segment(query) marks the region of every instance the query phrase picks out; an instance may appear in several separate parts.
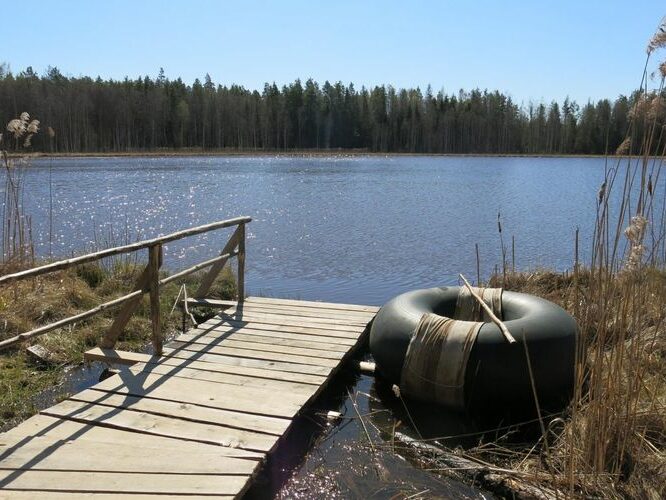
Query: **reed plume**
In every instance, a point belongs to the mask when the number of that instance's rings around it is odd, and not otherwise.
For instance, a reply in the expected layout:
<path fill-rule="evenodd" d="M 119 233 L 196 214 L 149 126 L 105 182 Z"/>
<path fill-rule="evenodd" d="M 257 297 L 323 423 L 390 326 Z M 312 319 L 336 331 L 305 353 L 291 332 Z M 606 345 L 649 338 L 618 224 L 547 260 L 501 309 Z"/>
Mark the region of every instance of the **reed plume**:
<path fill-rule="evenodd" d="M 31 220 L 24 214 L 23 199 L 23 183 L 24 171 L 28 164 L 26 157 L 11 158 L 4 147 L 1 151 L 5 174 L 4 202 L 2 208 L 2 264 L 23 267 L 34 263 L 34 245 L 32 239 Z M 22 112 L 19 117 L 11 120 L 7 123 L 6 130 L 12 135 L 18 150 L 21 139 L 23 149 L 31 146 L 32 137 L 39 132 L 39 120 L 34 119 L 30 122 L 30 115 L 26 112 Z M 3 147 L 3 137 L 0 133 L 0 147 Z"/>
<path fill-rule="evenodd" d="M 647 45 L 646 51 L 649 56 L 656 50 L 660 48 L 666 47 L 666 16 L 664 16 L 660 22 L 654 34 L 650 39 Z"/>
<path fill-rule="evenodd" d="M 666 154 L 665 99 L 666 61 L 658 66 L 663 77 L 653 90 L 645 72 L 631 111 L 625 139 L 617 149 L 615 158 L 608 158 L 604 179 L 597 193 L 597 210 L 590 264 L 587 269 L 575 264 L 573 274 L 521 273 L 494 277 L 489 286 L 501 284 L 506 288 L 540 295 L 556 301 L 573 313 L 579 325 L 578 359 L 573 399 L 567 411 L 551 420 L 558 423 L 558 432 L 549 434 L 527 452 L 521 449 L 511 463 L 514 470 L 531 476 L 539 485 L 555 490 L 564 498 L 666 498 L 666 372 L 666 184 L 663 171 Z M 648 44 L 647 65 L 653 52 L 666 47 L 666 17 Z"/>
<path fill-rule="evenodd" d="M 616 150 L 615 154 L 619 156 L 621 156 L 625 155 L 630 152 L 631 141 L 631 137 L 626 137 Z M 602 198 L 600 195 L 600 202 Z"/>
<path fill-rule="evenodd" d="M 632 108 L 626 137 L 616 152 L 618 156 L 607 170 L 598 198 L 597 218 L 590 269 L 584 274 L 576 271 L 570 298 L 580 327 L 580 362 L 577 369 L 577 384 L 568 422 L 549 452 L 549 470 L 567 481 L 569 495 L 644 498 L 664 495 L 663 485 L 653 479 L 666 470 L 666 461 L 663 454 L 666 430 L 666 378 L 662 365 L 653 359 L 655 353 L 666 353 L 666 312 L 663 307 L 666 288 L 666 213 L 656 199 L 655 193 L 666 196 L 663 173 L 666 144 L 662 124 L 666 111 L 666 103 L 663 97 L 663 77 L 657 88 L 649 90 L 645 72 L 639 93 Z M 666 17 L 648 43 L 648 63 L 651 54 L 666 46 Z M 662 63 L 659 70 L 664 74 L 666 64 Z M 624 157 L 633 150 L 636 157 Z"/>

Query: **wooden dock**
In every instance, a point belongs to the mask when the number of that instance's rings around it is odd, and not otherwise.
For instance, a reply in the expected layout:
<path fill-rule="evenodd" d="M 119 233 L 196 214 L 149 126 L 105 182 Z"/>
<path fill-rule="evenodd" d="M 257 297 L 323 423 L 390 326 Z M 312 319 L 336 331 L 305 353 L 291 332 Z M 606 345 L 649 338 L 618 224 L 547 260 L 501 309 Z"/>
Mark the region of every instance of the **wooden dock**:
<path fill-rule="evenodd" d="M 86 353 L 87 359 L 127 365 L 120 373 L 47 409 L 0 436 L 0 498 L 144 497 L 169 496 L 232 498 L 242 496 L 270 454 L 290 428 L 295 416 L 312 401 L 360 344 L 378 307 L 251 297 L 240 303 L 190 298 L 190 302 L 222 308 L 220 314 L 164 345 L 161 357 L 96 348 Z"/>

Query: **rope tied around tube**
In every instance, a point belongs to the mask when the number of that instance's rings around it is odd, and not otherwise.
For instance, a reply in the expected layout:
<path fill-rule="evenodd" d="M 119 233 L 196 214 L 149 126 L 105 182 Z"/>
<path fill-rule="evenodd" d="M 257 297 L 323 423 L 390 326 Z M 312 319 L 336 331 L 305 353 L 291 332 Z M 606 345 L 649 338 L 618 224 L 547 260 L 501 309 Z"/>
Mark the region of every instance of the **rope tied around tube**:
<path fill-rule="evenodd" d="M 453 319 L 428 312 L 422 316 L 410 341 L 401 373 L 400 389 L 402 393 L 413 398 L 436 403 L 463 410 L 465 403 L 465 375 L 470 354 L 479 332 L 484 323 L 490 321 L 489 315 L 474 296 L 475 292 L 498 318 L 502 317 L 502 288 L 471 288 L 461 287 L 457 300 Z"/>

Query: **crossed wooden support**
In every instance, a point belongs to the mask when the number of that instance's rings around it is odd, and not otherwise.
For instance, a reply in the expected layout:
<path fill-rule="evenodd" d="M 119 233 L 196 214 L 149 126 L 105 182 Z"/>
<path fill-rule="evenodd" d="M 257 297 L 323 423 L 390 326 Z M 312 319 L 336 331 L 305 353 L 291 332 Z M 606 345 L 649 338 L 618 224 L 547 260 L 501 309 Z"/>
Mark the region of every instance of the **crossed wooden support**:
<path fill-rule="evenodd" d="M 137 280 L 133 290 L 144 292 L 126 301 L 111 326 L 104 336 L 101 343 L 102 348 L 113 348 L 124 329 L 141 302 L 144 293 L 150 293 L 150 311 L 152 327 L 152 334 L 151 338 L 155 355 L 162 355 L 162 344 L 159 289 L 160 285 L 159 271 L 163 261 L 163 253 L 161 243 L 149 247 L 149 262 Z M 203 278 L 195 294 L 195 298 L 205 298 L 213 283 L 224 267 L 231 256 L 238 256 L 237 298 L 240 303 L 244 300 L 245 242 L 245 224 L 239 224 L 234 232 L 220 253 L 219 257 Z"/>

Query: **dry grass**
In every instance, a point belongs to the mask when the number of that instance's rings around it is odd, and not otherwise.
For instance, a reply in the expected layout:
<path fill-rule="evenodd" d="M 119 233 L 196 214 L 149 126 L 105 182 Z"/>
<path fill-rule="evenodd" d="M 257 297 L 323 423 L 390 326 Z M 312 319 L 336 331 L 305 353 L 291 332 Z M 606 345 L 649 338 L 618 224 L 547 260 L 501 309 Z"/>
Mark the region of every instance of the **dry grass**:
<path fill-rule="evenodd" d="M 576 316 L 581 328 L 581 359 L 575 397 L 563 420 L 556 420 L 551 432 L 531 450 L 504 449 L 493 446 L 469 452 L 496 460 L 502 455 L 503 466 L 526 473 L 533 473 L 534 481 L 555 487 L 567 495 L 585 496 L 645 498 L 663 498 L 665 493 L 663 479 L 666 473 L 666 311 L 664 304 L 666 293 L 666 271 L 653 268 L 643 268 L 630 274 L 622 273 L 604 279 L 589 270 L 567 275 L 545 271 L 529 273 L 512 273 L 492 278 L 491 285 L 544 297 L 560 305 Z"/>
<path fill-rule="evenodd" d="M 574 396 L 570 406 L 562 416 L 553 420 L 536 444 L 528 450 L 507 449 L 497 444 L 470 451 L 490 459 L 502 460 L 507 469 L 529 474 L 534 482 L 556 490 L 566 497 L 643 498 L 666 498 L 666 317 L 666 187 L 662 170 L 666 153 L 664 103 L 664 74 L 656 89 L 648 89 L 649 80 L 645 70 L 640 95 L 633 108 L 626 140 L 621 147 L 628 155 L 607 166 L 605 178 L 599 190 L 593 248 L 589 268 L 583 269 L 576 263 L 573 273 L 560 274 L 546 271 L 528 273 L 504 272 L 492 278 L 491 285 L 541 296 L 559 304 L 576 318 L 580 330 Z M 648 48 L 647 68 L 650 56 L 663 46 L 665 25 L 663 21 Z"/>
<path fill-rule="evenodd" d="M 562 497 L 578 497 L 656 499 L 666 498 L 666 315 L 666 186 L 663 169 L 666 154 L 664 88 L 666 62 L 659 64 L 661 79 L 656 88 L 650 90 L 647 69 L 650 58 L 658 49 L 665 48 L 666 21 L 662 21 L 656 34 L 650 41 L 640 92 L 633 107 L 627 136 L 619 152 L 628 156 L 608 161 L 605 178 L 599 190 L 592 254 L 587 269 L 581 268 L 577 254 L 573 272 L 560 274 L 548 271 L 517 273 L 507 270 L 506 253 L 500 231 L 503 260 L 502 272 L 497 272 L 488 285 L 538 295 L 559 304 L 576 318 L 580 331 L 577 356 L 576 377 L 573 400 L 563 414 L 546 423 L 540 439 L 532 446 L 517 448 L 502 440 L 484 444 L 466 453 L 496 465 Z"/>

